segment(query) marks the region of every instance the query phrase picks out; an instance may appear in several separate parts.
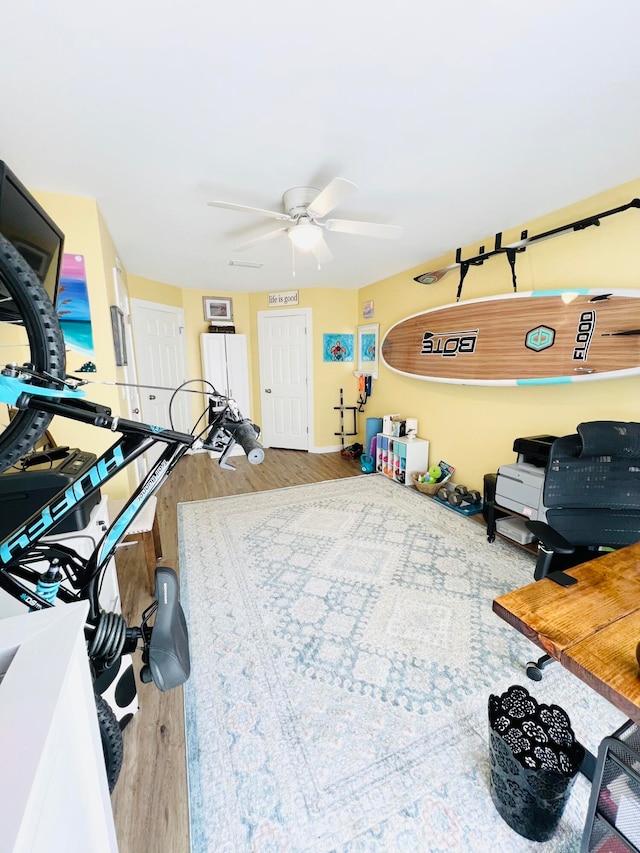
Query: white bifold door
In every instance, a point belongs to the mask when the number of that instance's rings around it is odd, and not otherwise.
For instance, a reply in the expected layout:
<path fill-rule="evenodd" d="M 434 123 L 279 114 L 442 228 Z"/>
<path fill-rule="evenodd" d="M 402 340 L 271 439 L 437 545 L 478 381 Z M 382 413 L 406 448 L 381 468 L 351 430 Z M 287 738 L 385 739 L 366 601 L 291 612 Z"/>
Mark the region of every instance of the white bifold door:
<path fill-rule="evenodd" d="M 201 337 L 201 347 L 203 378 L 211 383 L 219 393 L 234 399 L 243 415 L 247 418 L 251 418 L 250 393 L 246 334 L 226 334 L 204 333 Z"/>

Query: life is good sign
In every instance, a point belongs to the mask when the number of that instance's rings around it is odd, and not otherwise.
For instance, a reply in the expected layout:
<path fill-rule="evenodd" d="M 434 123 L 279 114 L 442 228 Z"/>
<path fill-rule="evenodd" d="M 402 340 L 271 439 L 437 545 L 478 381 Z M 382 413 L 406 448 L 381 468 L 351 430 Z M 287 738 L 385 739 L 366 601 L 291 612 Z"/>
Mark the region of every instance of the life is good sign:
<path fill-rule="evenodd" d="M 298 291 L 285 291 L 287 292 L 268 293 L 268 303 L 269 307 L 273 307 L 294 306 L 298 305 Z"/>

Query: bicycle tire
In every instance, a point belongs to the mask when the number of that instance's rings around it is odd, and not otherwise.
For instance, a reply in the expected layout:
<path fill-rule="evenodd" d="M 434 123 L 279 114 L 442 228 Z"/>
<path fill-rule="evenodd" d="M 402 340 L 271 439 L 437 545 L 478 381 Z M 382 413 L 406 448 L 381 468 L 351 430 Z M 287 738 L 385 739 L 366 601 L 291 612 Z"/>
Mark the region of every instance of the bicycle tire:
<path fill-rule="evenodd" d="M 110 706 L 101 695 L 95 693 L 95 701 L 102 746 L 109 789 L 110 794 L 114 789 L 119 776 L 123 761 L 123 738 L 120 726 Z"/>
<path fill-rule="evenodd" d="M 58 317 L 46 291 L 35 273 L 10 242 L 0 234 L 0 332 L 5 322 L 22 329 L 21 336 L 26 335 L 26 344 L 20 346 L 20 355 L 27 355 L 27 359 L 21 358 L 19 363 L 30 363 L 38 371 L 45 372 L 56 378 L 65 378 L 65 354 L 64 343 Z M 0 425 L 0 473 L 32 449 L 37 441 L 44 433 L 51 420 L 51 415 L 35 410 L 18 411 L 12 419 L 4 418 L 4 426 Z"/>

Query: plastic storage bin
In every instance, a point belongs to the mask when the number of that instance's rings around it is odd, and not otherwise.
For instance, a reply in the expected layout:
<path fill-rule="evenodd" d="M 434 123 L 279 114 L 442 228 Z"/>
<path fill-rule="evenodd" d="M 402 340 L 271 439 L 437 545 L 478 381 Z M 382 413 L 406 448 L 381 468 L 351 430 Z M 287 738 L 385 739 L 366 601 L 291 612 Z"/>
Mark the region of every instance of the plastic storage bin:
<path fill-rule="evenodd" d="M 640 728 L 630 720 L 600 744 L 586 824 L 581 847 L 582 853 L 622 853 L 640 850 Z"/>

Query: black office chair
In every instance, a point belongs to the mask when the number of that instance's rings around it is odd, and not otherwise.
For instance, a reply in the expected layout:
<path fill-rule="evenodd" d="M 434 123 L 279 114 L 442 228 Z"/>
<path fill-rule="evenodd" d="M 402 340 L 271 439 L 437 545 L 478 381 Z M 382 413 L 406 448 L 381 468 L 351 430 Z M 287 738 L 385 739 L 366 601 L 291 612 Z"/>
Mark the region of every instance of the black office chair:
<path fill-rule="evenodd" d="M 538 557 L 533 579 L 539 580 L 555 572 L 596 557 L 600 549 L 615 549 L 640 541 L 640 423 L 612 421 L 594 421 L 578 425 L 576 434 L 558 438 L 552 444 L 545 474 L 543 501 L 546 508 L 546 522 L 528 521 L 527 526 L 538 540 Z M 541 679 L 541 670 L 551 659 L 546 655 L 537 662 L 527 664 L 527 674 L 536 680 Z M 561 582 L 567 578 L 560 574 L 556 578 Z"/>

